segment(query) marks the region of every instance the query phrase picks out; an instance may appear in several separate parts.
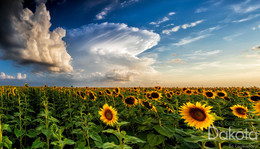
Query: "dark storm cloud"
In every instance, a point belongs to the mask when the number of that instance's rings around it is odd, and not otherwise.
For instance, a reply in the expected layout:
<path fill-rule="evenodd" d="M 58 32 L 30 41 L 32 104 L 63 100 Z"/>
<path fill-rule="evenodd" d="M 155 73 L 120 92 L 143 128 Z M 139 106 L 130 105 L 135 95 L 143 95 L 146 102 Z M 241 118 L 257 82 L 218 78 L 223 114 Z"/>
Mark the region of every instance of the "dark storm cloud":
<path fill-rule="evenodd" d="M 46 8 L 45 4 L 41 3 L 42 4 L 37 5 L 34 14 L 29 8 L 23 8 L 23 0 L 0 0 L 0 46 L 1 58 L 5 60 L 11 60 L 19 65 L 28 65 L 32 66 L 34 72 L 69 72 L 73 70 L 72 66 L 70 64 L 71 59 L 70 55 L 66 52 L 66 43 L 61 39 L 66 36 L 66 31 L 61 28 L 57 28 L 51 32 L 49 29 L 51 25 L 50 20 L 50 16 L 49 12 Z M 34 3 L 27 0 L 25 5 L 33 5 Z"/>

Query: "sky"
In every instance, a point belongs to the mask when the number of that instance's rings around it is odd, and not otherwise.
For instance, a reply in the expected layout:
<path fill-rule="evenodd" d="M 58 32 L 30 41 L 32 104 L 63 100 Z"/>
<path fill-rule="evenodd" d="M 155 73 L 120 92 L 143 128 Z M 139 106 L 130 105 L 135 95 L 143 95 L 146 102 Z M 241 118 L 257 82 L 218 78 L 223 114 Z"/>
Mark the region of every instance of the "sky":
<path fill-rule="evenodd" d="M 31 86 L 42 86 L 46 84 L 50 86 L 62 86 L 129 87 L 135 86 L 150 87 L 158 85 L 168 87 L 199 87 L 260 86 L 260 0 L 150 0 L 26 0 L 0 0 L 0 85 L 10 85 L 23 86 L 26 82 Z"/>

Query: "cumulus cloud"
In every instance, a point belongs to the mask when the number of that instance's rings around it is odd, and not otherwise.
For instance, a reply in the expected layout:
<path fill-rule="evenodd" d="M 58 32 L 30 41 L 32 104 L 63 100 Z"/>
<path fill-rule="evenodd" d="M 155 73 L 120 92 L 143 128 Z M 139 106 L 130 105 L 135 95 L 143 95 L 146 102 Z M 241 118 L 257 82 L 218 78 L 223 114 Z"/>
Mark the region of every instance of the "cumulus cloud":
<path fill-rule="evenodd" d="M 144 56 L 140 57 L 139 55 L 145 51 L 157 45 L 160 39 L 159 35 L 151 31 L 146 30 L 142 30 L 134 27 L 130 27 L 125 24 L 115 23 L 103 23 L 101 24 L 92 24 L 84 26 L 80 28 L 70 30 L 68 33 L 68 37 L 71 42 L 70 48 L 75 50 L 74 55 L 73 54 L 74 59 L 73 63 L 76 69 L 80 68 L 85 70 L 83 77 L 89 78 L 86 80 L 99 81 L 101 82 L 106 81 L 114 81 L 125 82 L 130 81 L 136 76 L 141 75 L 147 73 L 153 73 L 156 71 L 152 68 L 152 64 L 156 61 L 153 57 Z"/>
<path fill-rule="evenodd" d="M 15 77 L 10 75 L 7 75 L 3 72 L 1 72 L 0 79 L 15 79 Z"/>
<path fill-rule="evenodd" d="M 184 29 L 191 28 L 189 27 L 194 27 L 199 24 L 203 22 L 205 20 L 198 20 L 198 21 L 190 23 L 191 24 L 183 24 L 182 27 Z"/>
<path fill-rule="evenodd" d="M 45 4 L 41 3 L 36 9 L 35 13 L 28 9 L 27 8 L 23 9 L 22 0 L 10 1 L 6 0 L 2 0 L 0 3 L 0 26 L 1 24 L 0 33 L 0 51 L 2 55 L 1 59 L 11 60 L 15 62 L 20 65 L 31 65 L 34 72 L 71 72 L 73 69 L 70 64 L 71 60 L 71 56 L 67 53 L 66 49 L 66 45 L 62 38 L 66 36 L 66 31 L 61 28 L 57 28 L 52 31 L 49 30 L 51 25 L 50 20 L 50 16 L 49 12 L 46 8 Z"/>
<path fill-rule="evenodd" d="M 26 74 L 18 73 L 17 74 L 17 79 L 22 80 L 22 79 L 26 79 L 27 77 L 27 75 Z"/>

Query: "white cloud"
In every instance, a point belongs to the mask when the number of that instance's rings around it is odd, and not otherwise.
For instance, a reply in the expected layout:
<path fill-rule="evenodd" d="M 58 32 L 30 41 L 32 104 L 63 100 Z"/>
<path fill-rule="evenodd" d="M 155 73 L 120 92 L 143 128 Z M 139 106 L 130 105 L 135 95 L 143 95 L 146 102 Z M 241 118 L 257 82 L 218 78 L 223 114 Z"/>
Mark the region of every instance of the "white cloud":
<path fill-rule="evenodd" d="M 208 8 L 201 7 L 201 8 L 196 9 L 195 13 L 200 13 L 208 11 Z"/>
<path fill-rule="evenodd" d="M 72 43 L 69 48 L 75 50 L 73 65 L 77 68 L 86 70 L 82 75 L 88 78 L 88 80 L 98 80 L 102 82 L 109 81 L 117 81 L 124 82 L 130 81 L 136 76 L 143 75 L 147 73 L 151 74 L 155 72 L 151 65 L 155 62 L 154 58 L 145 56 L 139 57 L 138 55 L 151 48 L 158 44 L 161 37 L 157 34 L 147 30 L 143 30 L 133 27 L 129 27 L 125 24 L 113 23 L 103 23 L 101 24 L 92 24 L 75 29 L 69 31 L 69 37 Z"/>
<path fill-rule="evenodd" d="M 250 15 L 247 17 L 239 20 L 235 20 L 231 22 L 238 23 L 239 23 L 251 20 L 256 18 L 260 16 L 260 14 L 256 14 L 254 15 Z"/>
<path fill-rule="evenodd" d="M 203 34 L 210 33 L 216 30 L 218 30 L 222 27 L 218 25 L 218 26 L 211 27 L 203 30 L 199 32 L 199 34 Z"/>
<path fill-rule="evenodd" d="M 15 77 L 10 75 L 7 75 L 3 72 L 1 72 L 0 79 L 15 79 Z"/>
<path fill-rule="evenodd" d="M 0 31 L 2 33 L 9 33 L 7 34 L 1 34 L 1 41 L 2 49 L 0 49 L 2 53 L 2 57 L 16 62 L 21 65 L 31 65 L 35 72 L 71 72 L 73 69 L 70 63 L 72 59 L 70 55 L 66 52 L 66 43 L 61 39 L 66 36 L 66 31 L 61 28 L 57 28 L 52 31 L 49 30 L 51 26 L 50 20 L 50 16 L 49 12 L 46 8 L 45 4 L 41 3 L 40 5 L 36 7 L 35 13 L 28 9 L 27 8 L 23 9 L 22 6 L 22 2 L 16 1 L 17 5 L 10 5 L 16 7 L 12 8 L 11 6 L 8 10 L 13 11 L 20 14 L 11 13 L 9 17 L 9 14 L 5 20 L 7 21 L 2 24 L 4 29 L 9 31 Z M 8 2 L 12 3 L 15 1 L 10 1 Z"/>
<path fill-rule="evenodd" d="M 161 32 L 164 34 L 170 35 L 171 32 L 175 32 L 180 31 L 178 30 L 182 27 L 184 29 L 191 28 L 189 27 L 194 27 L 199 24 L 203 22 L 205 20 L 198 20 L 198 21 L 190 23 L 191 24 L 184 24 L 180 26 L 176 26 L 170 29 L 166 29 Z"/>
<path fill-rule="evenodd" d="M 105 17 L 112 8 L 111 4 L 110 6 L 104 8 L 101 12 L 96 15 L 96 18 L 99 20 L 106 18 Z"/>
<path fill-rule="evenodd" d="M 148 24 L 157 25 L 158 25 L 169 20 L 169 18 L 167 17 L 165 17 L 163 18 L 157 22 L 151 22 Z"/>
<path fill-rule="evenodd" d="M 260 50 L 260 45 L 258 46 L 256 46 L 252 47 L 252 50 Z"/>
<path fill-rule="evenodd" d="M 169 12 L 168 15 L 171 16 L 177 13 L 173 12 Z"/>
<path fill-rule="evenodd" d="M 180 28 L 180 26 L 176 26 L 171 29 L 167 30 L 163 30 L 162 33 L 165 34 L 169 35 L 171 32 L 177 32 Z"/>
<path fill-rule="evenodd" d="M 218 54 L 221 53 L 221 50 L 216 50 L 208 51 L 196 50 L 198 51 L 194 51 L 194 53 L 188 54 L 183 55 L 187 58 L 185 59 L 196 60 L 203 60 L 208 58 L 212 58 L 210 57 Z"/>
<path fill-rule="evenodd" d="M 22 79 L 26 79 L 27 75 L 26 74 L 18 73 L 17 74 L 17 79 L 21 80 Z"/>
<path fill-rule="evenodd" d="M 234 12 L 239 13 L 247 13 L 252 12 L 259 9 L 260 7 L 260 5 L 259 4 L 255 5 L 256 4 L 250 4 L 250 5 L 248 4 L 252 1 L 251 0 L 247 0 L 243 2 L 238 4 L 232 5 L 231 8 Z"/>
<path fill-rule="evenodd" d="M 233 39 L 242 35 L 242 33 L 235 33 L 237 34 L 227 36 L 223 38 L 224 40 L 228 41 L 232 41 L 235 40 Z"/>
<path fill-rule="evenodd" d="M 257 30 L 255 29 L 260 28 L 260 25 L 252 27 L 252 30 Z"/>
<path fill-rule="evenodd" d="M 173 45 L 180 46 L 188 44 L 196 41 L 204 38 L 210 35 L 200 35 L 202 36 L 193 37 L 195 38 L 189 37 L 188 37 L 181 39 L 178 43 L 174 43 Z"/>
<path fill-rule="evenodd" d="M 167 63 L 169 64 L 173 63 L 178 64 L 185 64 L 186 62 L 182 59 L 173 59 L 169 62 Z"/>
<path fill-rule="evenodd" d="M 198 21 L 190 23 L 191 24 L 183 24 L 182 27 L 184 29 L 191 28 L 189 27 L 194 27 L 199 24 L 205 21 L 203 20 L 198 20 Z"/>
<path fill-rule="evenodd" d="M 125 7 L 134 3 L 139 2 L 139 0 L 125 0 L 125 1 L 121 3 L 121 7 Z"/>

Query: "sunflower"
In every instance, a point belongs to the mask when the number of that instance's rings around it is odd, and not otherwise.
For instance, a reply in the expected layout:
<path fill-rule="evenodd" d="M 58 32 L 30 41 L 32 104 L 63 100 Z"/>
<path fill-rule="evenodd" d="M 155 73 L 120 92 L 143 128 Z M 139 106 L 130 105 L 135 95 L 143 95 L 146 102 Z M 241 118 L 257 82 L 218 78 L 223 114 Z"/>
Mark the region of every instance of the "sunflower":
<path fill-rule="evenodd" d="M 159 93 L 155 91 L 154 91 L 150 93 L 150 97 L 153 99 L 157 100 L 161 98 L 161 93 Z"/>
<path fill-rule="evenodd" d="M 83 97 L 81 98 L 85 100 L 86 99 L 84 93 L 83 92 L 79 92 L 81 97 Z"/>
<path fill-rule="evenodd" d="M 124 99 L 124 104 L 130 107 L 133 106 L 137 105 L 137 99 L 135 97 L 131 96 L 128 97 Z"/>
<path fill-rule="evenodd" d="M 170 92 L 166 92 L 166 94 L 165 94 L 167 99 L 171 99 L 172 98 L 172 94 Z"/>
<path fill-rule="evenodd" d="M 252 113 L 257 113 L 258 116 L 260 116 L 260 102 L 256 103 L 256 105 L 254 107 L 255 111 Z"/>
<path fill-rule="evenodd" d="M 111 125 L 112 126 L 117 123 L 118 118 L 117 115 L 117 111 L 115 109 L 110 106 L 107 105 L 109 104 L 105 104 L 104 106 L 103 104 L 103 110 L 102 108 L 100 112 L 99 110 L 99 115 L 101 116 L 100 119 L 101 120 L 108 125 Z"/>
<path fill-rule="evenodd" d="M 189 88 L 184 87 L 183 89 L 182 87 L 182 91 L 185 91 Z"/>
<path fill-rule="evenodd" d="M 151 110 L 155 112 L 157 112 L 156 108 L 150 103 L 148 101 L 142 100 L 141 99 L 141 104 L 149 110 Z"/>
<path fill-rule="evenodd" d="M 186 89 L 188 90 L 185 90 L 185 94 L 190 95 L 192 94 L 192 91 L 190 89 Z"/>
<path fill-rule="evenodd" d="M 105 90 L 105 91 L 107 95 L 111 95 L 111 91 L 108 89 Z"/>
<path fill-rule="evenodd" d="M 96 96 L 95 95 L 91 90 L 88 94 L 90 99 L 94 101 L 96 100 Z"/>
<path fill-rule="evenodd" d="M 197 102 L 196 105 L 193 104 L 189 102 L 188 103 L 183 105 L 180 109 L 180 115 L 182 115 L 182 118 L 186 120 L 184 121 L 187 122 L 189 126 L 193 127 L 194 125 L 196 129 L 200 129 L 203 130 L 203 128 L 207 129 L 207 127 L 211 126 L 213 123 L 215 119 L 210 113 L 212 107 L 210 106 L 206 107 L 206 105 L 201 105 L 201 103 Z"/>
<path fill-rule="evenodd" d="M 178 91 L 174 94 L 178 95 L 181 95 L 181 92 Z"/>
<path fill-rule="evenodd" d="M 119 94 L 114 97 L 116 97 L 120 99 L 121 101 L 123 99 L 123 95 L 119 93 Z"/>
<path fill-rule="evenodd" d="M 28 88 L 29 87 L 28 83 L 25 83 L 25 87 Z"/>
<path fill-rule="evenodd" d="M 160 86 L 155 86 L 154 89 L 160 91 L 162 90 L 162 87 Z"/>
<path fill-rule="evenodd" d="M 251 98 L 247 98 L 252 102 L 259 102 L 260 100 L 260 96 L 256 95 L 252 96 L 249 97 Z"/>
<path fill-rule="evenodd" d="M 219 96 L 221 98 L 223 98 L 227 96 L 227 93 L 224 91 L 219 91 L 216 93 L 218 97 Z"/>
<path fill-rule="evenodd" d="M 16 88 L 15 86 L 12 90 L 13 97 L 14 96 L 16 96 L 15 91 L 16 93 Z"/>
<path fill-rule="evenodd" d="M 208 98 L 215 98 L 215 96 L 214 92 L 210 91 L 204 91 L 203 94 Z"/>
<path fill-rule="evenodd" d="M 235 105 L 231 107 L 229 107 L 233 110 L 233 114 L 238 117 L 241 118 L 247 119 L 245 118 L 247 118 L 247 114 L 248 110 L 247 107 L 245 107 L 241 105 L 237 105 L 239 104 Z"/>
<path fill-rule="evenodd" d="M 119 94 L 120 92 L 120 88 L 118 87 L 117 86 L 114 90 L 116 94 Z"/>
<path fill-rule="evenodd" d="M 198 95 L 198 91 L 197 90 L 193 90 L 192 93 L 194 95 Z"/>

